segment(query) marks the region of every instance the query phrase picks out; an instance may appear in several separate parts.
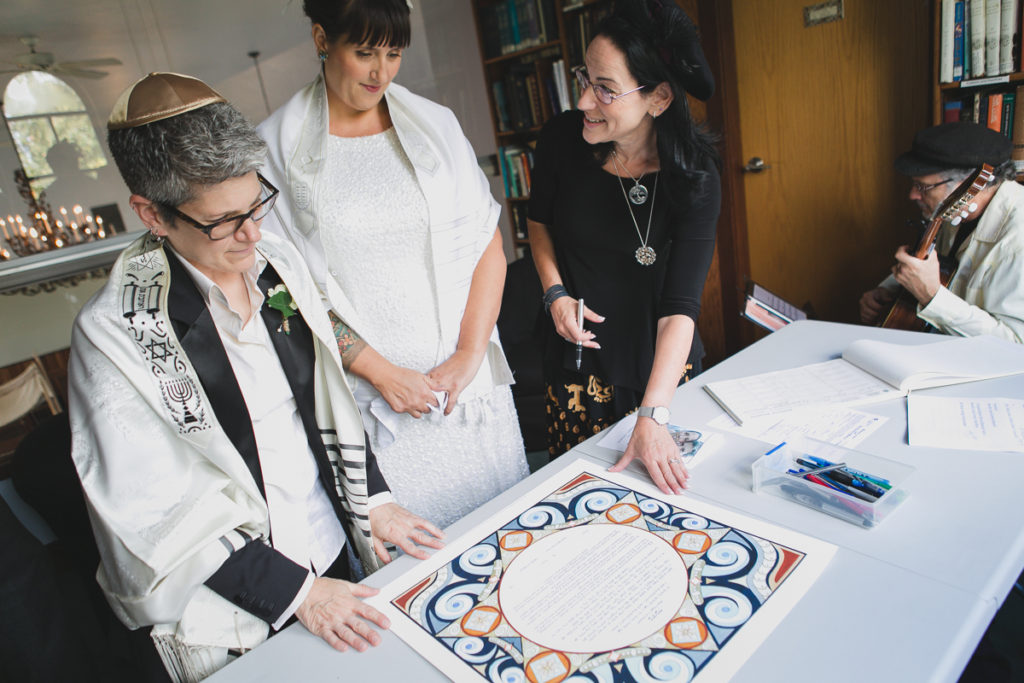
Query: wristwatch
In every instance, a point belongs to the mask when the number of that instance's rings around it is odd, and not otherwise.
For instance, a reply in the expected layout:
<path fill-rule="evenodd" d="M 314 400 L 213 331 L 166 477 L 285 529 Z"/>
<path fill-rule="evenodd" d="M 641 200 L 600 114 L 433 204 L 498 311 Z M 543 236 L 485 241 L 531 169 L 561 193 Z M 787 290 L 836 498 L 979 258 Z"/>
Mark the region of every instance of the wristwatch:
<path fill-rule="evenodd" d="M 658 425 L 665 425 L 669 422 L 670 416 L 669 408 L 663 406 L 640 406 L 637 412 L 638 416 L 652 418 Z"/>

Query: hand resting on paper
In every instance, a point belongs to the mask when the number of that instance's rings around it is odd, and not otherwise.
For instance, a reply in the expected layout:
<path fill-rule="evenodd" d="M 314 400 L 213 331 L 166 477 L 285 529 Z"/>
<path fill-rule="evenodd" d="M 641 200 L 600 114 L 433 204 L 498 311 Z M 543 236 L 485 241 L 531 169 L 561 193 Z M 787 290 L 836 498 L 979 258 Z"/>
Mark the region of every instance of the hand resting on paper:
<path fill-rule="evenodd" d="M 638 418 L 626 450 L 623 455 L 609 471 L 618 472 L 626 468 L 634 459 L 639 458 L 647 469 L 653 481 L 661 491 L 669 495 L 682 493 L 687 487 L 688 473 L 679 454 L 679 449 L 667 428 L 648 418 Z"/>
<path fill-rule="evenodd" d="M 370 623 L 382 629 L 388 629 L 391 623 L 383 614 L 361 600 L 379 593 L 377 588 L 319 576 L 314 581 L 309 593 L 295 613 L 298 620 L 312 633 L 320 637 L 337 650 L 346 651 L 350 646 L 361 652 L 380 643 L 381 639 Z M 430 555 L 420 546 L 438 549 L 442 547 L 443 532 L 435 526 L 394 503 L 387 503 L 370 510 L 370 518 L 374 549 L 385 563 L 391 559 L 384 547 L 384 541 L 395 544 L 408 554 L 419 559 L 424 559 Z"/>

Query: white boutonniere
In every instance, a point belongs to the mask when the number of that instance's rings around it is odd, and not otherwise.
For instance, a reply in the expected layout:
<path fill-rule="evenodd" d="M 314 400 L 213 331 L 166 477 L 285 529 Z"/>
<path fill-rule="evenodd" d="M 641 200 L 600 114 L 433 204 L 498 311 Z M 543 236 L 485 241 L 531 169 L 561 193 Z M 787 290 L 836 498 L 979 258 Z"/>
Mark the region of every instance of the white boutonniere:
<path fill-rule="evenodd" d="M 285 334 L 290 334 L 288 318 L 297 313 L 297 305 L 283 282 L 268 290 L 266 302 L 270 307 L 280 312 L 282 317 L 282 321 L 277 331 L 280 332 L 284 330 Z"/>

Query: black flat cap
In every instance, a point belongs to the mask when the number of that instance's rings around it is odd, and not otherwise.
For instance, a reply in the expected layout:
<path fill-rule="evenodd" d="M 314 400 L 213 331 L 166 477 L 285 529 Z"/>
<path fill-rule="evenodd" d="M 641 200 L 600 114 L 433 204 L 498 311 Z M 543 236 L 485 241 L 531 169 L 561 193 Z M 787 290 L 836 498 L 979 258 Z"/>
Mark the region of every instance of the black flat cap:
<path fill-rule="evenodd" d="M 921 176 L 937 173 L 954 168 L 975 168 L 987 163 L 995 167 L 1011 158 L 1012 143 L 1007 136 L 976 123 L 954 122 L 946 123 L 919 131 L 915 136 L 911 150 L 897 158 L 894 165 L 897 172 L 909 176 Z"/>

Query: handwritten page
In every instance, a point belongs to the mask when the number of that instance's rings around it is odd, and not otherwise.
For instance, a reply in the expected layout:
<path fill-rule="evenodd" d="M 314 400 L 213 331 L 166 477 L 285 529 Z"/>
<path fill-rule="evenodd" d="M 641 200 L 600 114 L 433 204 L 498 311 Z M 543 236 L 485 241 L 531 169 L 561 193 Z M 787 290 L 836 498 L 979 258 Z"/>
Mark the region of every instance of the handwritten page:
<path fill-rule="evenodd" d="M 909 445 L 963 450 L 1024 452 L 1024 400 L 1001 398 L 959 398 L 913 395 L 908 398 Z"/>
<path fill-rule="evenodd" d="M 990 336 L 978 336 L 918 345 L 896 344 L 867 339 L 858 340 L 850 344 L 839 359 L 734 379 L 707 383 L 703 389 L 739 424 L 757 417 L 782 413 L 807 406 L 830 404 L 856 405 L 906 395 L 910 390 L 941 386 L 1024 373 L 1024 347 Z"/>
<path fill-rule="evenodd" d="M 882 400 L 903 395 L 901 391 L 842 359 L 834 360 L 730 380 L 709 383 L 703 387 L 739 425 L 753 418 L 782 413 L 809 406 L 824 404 L 851 404 Z"/>
<path fill-rule="evenodd" d="M 781 415 L 770 415 L 745 422 L 739 427 L 728 415 L 722 415 L 709 422 L 709 426 L 733 432 L 747 437 L 774 444 L 792 441 L 798 436 L 804 436 L 847 448 L 854 448 L 889 420 L 885 417 L 841 406 L 826 406 L 795 411 Z"/>

